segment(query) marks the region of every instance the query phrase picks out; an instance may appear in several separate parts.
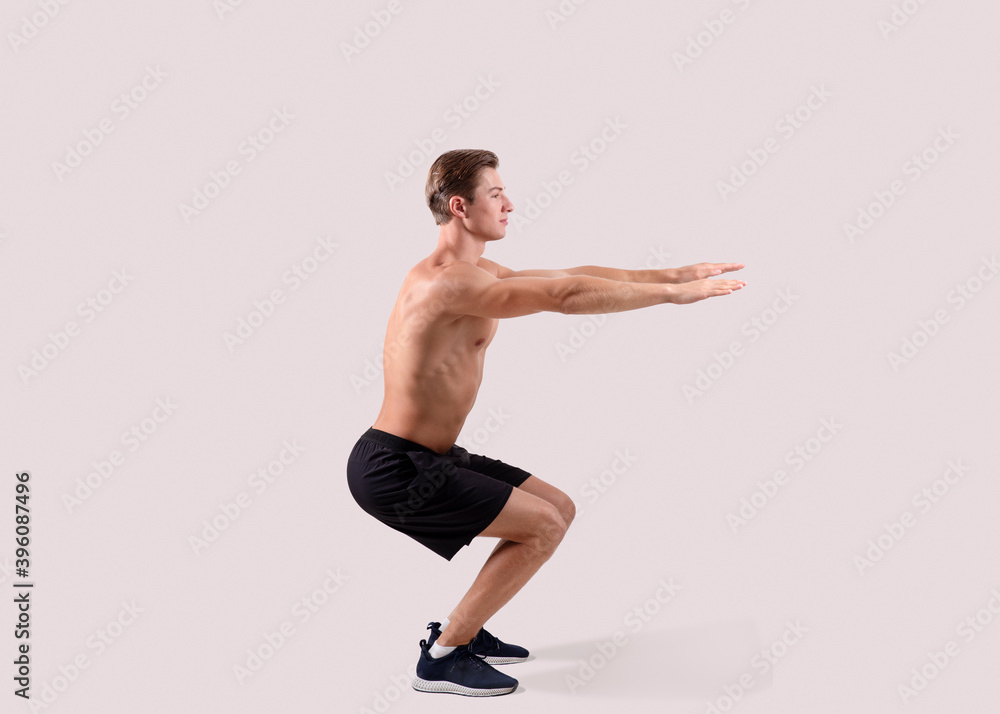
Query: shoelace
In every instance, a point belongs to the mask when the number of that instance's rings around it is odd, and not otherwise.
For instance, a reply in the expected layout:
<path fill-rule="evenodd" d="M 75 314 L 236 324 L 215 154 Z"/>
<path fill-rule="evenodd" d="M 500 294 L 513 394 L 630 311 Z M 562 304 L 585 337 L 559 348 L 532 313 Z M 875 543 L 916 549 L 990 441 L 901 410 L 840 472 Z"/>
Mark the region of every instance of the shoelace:
<path fill-rule="evenodd" d="M 457 648 L 452 654 L 453 660 L 449 670 L 458 666 L 463 658 L 471 660 L 472 666 L 478 669 L 482 669 L 486 667 L 484 661 L 478 656 L 474 654 L 465 646 Z"/>
<path fill-rule="evenodd" d="M 498 649 L 500 642 L 496 637 L 484 629 L 482 629 L 481 632 L 483 644 L 488 651 Z"/>
<path fill-rule="evenodd" d="M 487 666 L 481 657 L 471 652 L 468 645 L 458 646 L 457 648 L 447 655 L 452 661 L 447 669 L 451 670 L 458 666 L 463 658 L 467 659 L 471 658 L 471 661 L 476 669 L 482 669 Z M 426 645 L 426 641 L 422 640 L 421 644 Z M 431 629 L 430 623 L 427 629 Z"/>

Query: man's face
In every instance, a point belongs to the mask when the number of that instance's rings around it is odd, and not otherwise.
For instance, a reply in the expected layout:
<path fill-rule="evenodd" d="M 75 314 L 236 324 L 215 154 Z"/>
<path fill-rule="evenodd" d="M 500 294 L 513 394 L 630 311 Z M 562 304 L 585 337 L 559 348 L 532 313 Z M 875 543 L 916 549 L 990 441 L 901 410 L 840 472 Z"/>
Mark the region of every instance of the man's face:
<path fill-rule="evenodd" d="M 504 185 L 497 171 L 491 167 L 481 170 L 474 203 L 470 204 L 466 203 L 466 211 L 465 226 L 470 232 L 487 240 L 498 240 L 504 237 L 506 232 L 508 214 L 513 210 L 513 205 L 505 193 Z"/>

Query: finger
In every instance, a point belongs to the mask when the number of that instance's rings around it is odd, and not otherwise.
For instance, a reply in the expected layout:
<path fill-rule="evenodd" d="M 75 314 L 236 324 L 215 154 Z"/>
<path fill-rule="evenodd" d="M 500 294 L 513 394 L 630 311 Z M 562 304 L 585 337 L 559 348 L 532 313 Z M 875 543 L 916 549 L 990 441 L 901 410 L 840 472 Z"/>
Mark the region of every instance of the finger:
<path fill-rule="evenodd" d="M 745 281 L 737 280 L 723 280 L 713 279 L 708 281 L 714 287 L 733 289 L 737 289 L 747 284 Z"/>

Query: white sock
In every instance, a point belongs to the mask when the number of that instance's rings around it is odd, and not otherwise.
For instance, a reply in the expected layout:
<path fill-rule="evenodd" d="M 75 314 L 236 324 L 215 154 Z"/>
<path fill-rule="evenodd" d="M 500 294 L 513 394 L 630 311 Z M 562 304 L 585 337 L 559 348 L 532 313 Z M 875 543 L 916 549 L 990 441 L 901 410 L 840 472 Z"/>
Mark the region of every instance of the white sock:
<path fill-rule="evenodd" d="M 457 646 L 442 646 L 436 642 L 430 647 L 429 652 L 430 656 L 434 658 L 439 658 L 453 651 Z M 443 631 L 450 621 L 448 618 L 444 618 L 440 624 L 440 630 Z"/>
<path fill-rule="evenodd" d="M 429 655 L 433 658 L 439 658 L 455 650 L 457 646 L 442 646 L 435 642 L 429 649 Z"/>

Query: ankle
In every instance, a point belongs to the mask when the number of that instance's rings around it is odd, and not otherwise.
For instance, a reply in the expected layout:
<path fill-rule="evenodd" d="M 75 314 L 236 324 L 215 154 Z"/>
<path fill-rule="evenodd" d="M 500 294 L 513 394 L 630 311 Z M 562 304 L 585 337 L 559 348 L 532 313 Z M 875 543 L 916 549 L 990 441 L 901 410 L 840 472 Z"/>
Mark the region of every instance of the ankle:
<path fill-rule="evenodd" d="M 457 623 L 452 622 L 449 626 L 442 631 L 441 635 L 437 638 L 436 642 L 444 647 L 466 645 L 475 637 L 475 633 L 468 634 L 465 630 L 456 626 Z"/>
<path fill-rule="evenodd" d="M 459 646 L 467 644 L 471 641 L 471 637 L 466 638 L 456 637 L 451 633 L 445 631 L 435 642 L 443 647 Z"/>

